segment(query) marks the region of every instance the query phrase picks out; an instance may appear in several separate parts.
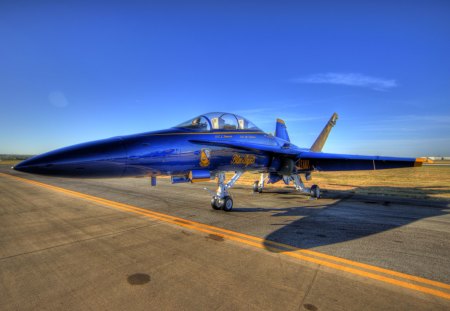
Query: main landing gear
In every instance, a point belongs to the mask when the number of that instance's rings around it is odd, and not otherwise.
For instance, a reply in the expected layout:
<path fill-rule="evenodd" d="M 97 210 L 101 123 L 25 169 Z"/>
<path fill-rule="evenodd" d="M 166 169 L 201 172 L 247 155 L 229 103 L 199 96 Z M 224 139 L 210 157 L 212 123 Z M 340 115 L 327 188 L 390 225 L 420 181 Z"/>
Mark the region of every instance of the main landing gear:
<path fill-rule="evenodd" d="M 297 191 L 307 194 L 308 194 L 313 198 L 317 199 L 320 198 L 320 188 L 317 184 L 312 185 L 309 189 L 305 187 L 299 175 L 295 174 L 294 174 L 290 176 L 290 177 L 293 182 L 295 187 Z"/>
<path fill-rule="evenodd" d="M 316 199 L 320 198 L 321 195 L 319 186 L 315 184 L 311 186 L 312 187 L 308 189 L 303 183 L 299 175 L 297 174 L 293 174 L 289 176 L 283 176 L 283 179 L 287 185 L 291 181 L 293 181 L 296 190 L 302 193 L 303 193 L 307 194 L 311 196 L 311 198 L 316 198 Z M 262 193 L 262 192 L 264 188 L 264 183 L 265 179 L 263 173 L 261 173 L 259 181 L 255 181 L 253 185 L 253 192 L 255 192 Z"/>
<path fill-rule="evenodd" d="M 310 189 L 310 193 L 311 197 L 316 198 L 316 199 L 320 198 L 321 194 L 320 193 L 320 187 L 318 185 L 314 184 L 315 185 L 312 185 Z"/>
<path fill-rule="evenodd" d="M 260 179 L 259 181 L 255 181 L 253 185 L 253 192 L 255 192 L 262 193 L 264 186 L 265 178 L 263 173 L 260 174 Z"/>
<path fill-rule="evenodd" d="M 225 184 L 225 173 L 220 171 L 217 175 L 218 179 L 218 188 L 216 194 L 214 194 L 211 200 L 211 207 L 216 210 L 223 210 L 228 212 L 232 210 L 233 206 L 233 198 L 229 195 L 228 191 L 236 182 L 241 176 L 244 173 L 238 170 L 228 183 Z"/>

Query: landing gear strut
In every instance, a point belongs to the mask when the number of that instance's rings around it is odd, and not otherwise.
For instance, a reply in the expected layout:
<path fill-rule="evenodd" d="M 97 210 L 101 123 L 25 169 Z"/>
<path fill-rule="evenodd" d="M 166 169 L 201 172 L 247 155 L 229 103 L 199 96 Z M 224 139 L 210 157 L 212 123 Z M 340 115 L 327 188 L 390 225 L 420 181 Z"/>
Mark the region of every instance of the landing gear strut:
<path fill-rule="evenodd" d="M 211 201 L 211 205 L 213 209 L 218 210 L 231 211 L 233 207 L 233 198 L 229 195 L 228 191 L 236 182 L 240 178 L 243 172 L 238 170 L 228 183 L 225 184 L 225 172 L 220 172 L 217 174 L 218 180 L 218 188 L 216 194 L 212 197 Z"/>
<path fill-rule="evenodd" d="M 260 175 L 260 179 L 259 181 L 255 181 L 253 185 L 253 192 L 255 192 L 262 193 L 264 186 L 265 176 L 264 178 L 264 173 L 261 173 Z"/>
<path fill-rule="evenodd" d="M 309 195 L 313 198 L 317 198 L 316 199 L 320 198 L 320 189 L 318 185 L 312 185 L 310 189 L 306 188 L 298 174 L 292 174 L 291 176 L 287 175 L 283 176 L 283 180 L 287 185 L 291 181 L 293 181 L 296 190 L 302 193 L 308 194 Z M 265 177 L 263 173 L 261 173 L 259 181 L 255 181 L 253 185 L 253 192 L 255 192 L 262 193 L 262 192 L 264 188 Z"/>
<path fill-rule="evenodd" d="M 313 198 L 317 198 L 316 199 L 320 198 L 320 190 L 319 186 L 315 184 L 310 187 L 312 188 L 309 189 L 305 187 L 299 175 L 295 174 L 294 174 L 290 176 L 291 180 L 292 180 L 297 191 L 308 194 Z"/>

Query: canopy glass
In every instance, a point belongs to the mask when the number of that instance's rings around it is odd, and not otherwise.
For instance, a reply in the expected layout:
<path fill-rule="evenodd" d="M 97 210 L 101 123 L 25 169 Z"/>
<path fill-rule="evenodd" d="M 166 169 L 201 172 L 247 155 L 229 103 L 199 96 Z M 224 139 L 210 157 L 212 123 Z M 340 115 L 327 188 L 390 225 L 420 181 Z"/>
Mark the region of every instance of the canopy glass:
<path fill-rule="evenodd" d="M 212 112 L 193 118 L 174 127 L 204 132 L 221 130 L 224 131 L 252 131 L 263 132 L 251 122 L 244 118 L 238 115 L 229 113 L 219 112 Z"/>

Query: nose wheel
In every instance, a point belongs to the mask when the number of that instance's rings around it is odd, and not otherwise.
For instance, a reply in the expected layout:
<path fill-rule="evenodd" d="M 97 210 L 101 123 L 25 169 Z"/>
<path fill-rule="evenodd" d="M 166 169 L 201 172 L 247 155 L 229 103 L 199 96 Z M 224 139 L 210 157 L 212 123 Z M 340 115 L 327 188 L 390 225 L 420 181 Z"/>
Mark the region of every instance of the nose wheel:
<path fill-rule="evenodd" d="M 221 200 L 214 197 L 211 200 L 211 207 L 215 210 L 221 210 L 222 208 L 222 204 L 224 204 L 220 202 Z"/>
<path fill-rule="evenodd" d="M 223 198 L 219 198 L 213 197 L 211 200 L 211 206 L 214 210 L 218 210 L 231 211 L 233 207 L 233 201 L 231 197 L 230 196 L 226 196 Z"/>

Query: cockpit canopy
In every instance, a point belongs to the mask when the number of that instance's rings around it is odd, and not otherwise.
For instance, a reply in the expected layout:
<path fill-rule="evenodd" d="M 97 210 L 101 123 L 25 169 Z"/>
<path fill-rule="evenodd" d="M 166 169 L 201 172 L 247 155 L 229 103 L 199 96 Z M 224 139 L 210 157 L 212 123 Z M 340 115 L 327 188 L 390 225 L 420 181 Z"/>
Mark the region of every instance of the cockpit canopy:
<path fill-rule="evenodd" d="M 213 112 L 199 116 L 175 126 L 177 128 L 181 128 L 191 130 L 204 132 L 213 131 L 250 131 L 263 132 L 251 122 L 244 118 L 235 114 L 219 112 Z"/>

